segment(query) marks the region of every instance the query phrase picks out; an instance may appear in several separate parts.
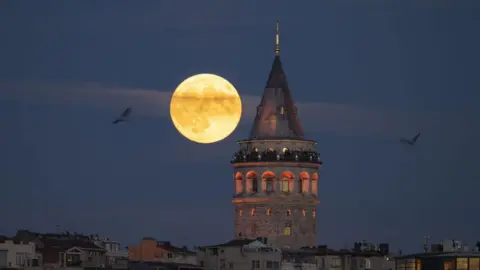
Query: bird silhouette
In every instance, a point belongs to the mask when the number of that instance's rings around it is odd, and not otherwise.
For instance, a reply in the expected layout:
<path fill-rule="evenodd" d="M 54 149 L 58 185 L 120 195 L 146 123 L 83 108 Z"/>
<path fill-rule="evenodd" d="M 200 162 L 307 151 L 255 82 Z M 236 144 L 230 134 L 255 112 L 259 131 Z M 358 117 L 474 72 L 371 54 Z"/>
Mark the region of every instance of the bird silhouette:
<path fill-rule="evenodd" d="M 129 106 L 128 108 L 124 110 L 122 114 L 117 118 L 114 120 L 112 124 L 117 124 L 121 122 L 125 122 L 130 114 L 131 114 L 132 110 L 131 106 L 130 108 Z"/>
<path fill-rule="evenodd" d="M 418 133 L 411 139 L 406 139 L 402 138 L 400 141 L 400 142 L 405 143 L 410 145 L 414 145 L 417 141 L 420 135 L 420 132 Z"/>

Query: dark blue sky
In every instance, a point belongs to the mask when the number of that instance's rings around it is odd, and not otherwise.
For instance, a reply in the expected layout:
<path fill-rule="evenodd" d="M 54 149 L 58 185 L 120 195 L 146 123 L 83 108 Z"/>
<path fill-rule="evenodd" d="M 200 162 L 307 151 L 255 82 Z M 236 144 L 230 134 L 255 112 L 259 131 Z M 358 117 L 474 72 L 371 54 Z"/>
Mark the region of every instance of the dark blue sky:
<path fill-rule="evenodd" d="M 479 236 L 478 200 L 480 172 L 478 165 L 480 129 L 476 120 L 480 116 L 478 66 L 480 62 L 480 1 L 439 1 L 435 4 L 416 1 L 317 1 L 311 4 L 282 1 L 252 1 L 248 4 L 216 1 L 55 1 L 0 1 L 0 123 L 2 127 L 0 135 L 0 233 L 11 234 L 18 228 L 54 232 L 57 224 L 73 231 L 106 234 L 129 245 L 145 235 L 189 245 L 215 243 L 233 238 L 233 210 L 231 204 L 233 181 L 230 157 L 237 147 L 234 141 L 248 137 L 252 111 L 262 92 L 273 59 L 275 20 L 280 19 L 282 61 L 308 137 L 316 140 L 325 164 L 320 173 L 319 191 L 321 202 L 318 212 L 318 242 L 340 247 L 357 240 L 388 241 L 396 247 L 413 250 L 420 248 L 423 236 L 431 235 L 434 240 L 450 237 L 473 243 Z M 219 74 L 234 83 L 243 99 L 245 114 L 238 129 L 227 140 L 211 145 L 198 145 L 183 139 L 173 126 L 168 115 L 169 95 L 185 77 L 204 72 Z M 119 127 L 109 123 L 127 105 L 134 106 L 132 123 Z M 409 147 L 397 143 L 400 137 L 413 135 L 418 131 L 423 132 L 417 146 Z"/>

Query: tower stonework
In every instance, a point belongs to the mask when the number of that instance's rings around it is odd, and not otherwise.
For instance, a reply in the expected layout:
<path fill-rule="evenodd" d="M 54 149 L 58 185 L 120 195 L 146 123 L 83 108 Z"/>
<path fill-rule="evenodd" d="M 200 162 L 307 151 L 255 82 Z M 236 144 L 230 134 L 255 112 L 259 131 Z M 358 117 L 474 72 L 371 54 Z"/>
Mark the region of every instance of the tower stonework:
<path fill-rule="evenodd" d="M 275 56 L 260 104 L 257 107 L 256 115 L 249 138 L 238 142 L 240 148 L 235 154 L 231 162 L 234 169 L 234 176 L 235 194 L 233 200 L 235 211 L 235 238 L 267 238 L 268 243 L 281 247 L 299 248 L 309 246 L 316 246 L 316 206 L 319 202 L 317 195 L 318 179 L 318 170 L 322 163 L 318 154 L 315 141 L 305 139 L 303 129 L 298 116 L 298 110 L 294 103 L 280 59 L 278 21 L 277 24 Z"/>

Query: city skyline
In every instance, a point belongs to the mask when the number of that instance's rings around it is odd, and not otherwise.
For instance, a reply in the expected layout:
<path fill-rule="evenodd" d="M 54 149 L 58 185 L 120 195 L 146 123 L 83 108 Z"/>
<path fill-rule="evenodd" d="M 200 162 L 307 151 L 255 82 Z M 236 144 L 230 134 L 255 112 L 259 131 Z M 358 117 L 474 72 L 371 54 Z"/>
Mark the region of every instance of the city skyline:
<path fill-rule="evenodd" d="M 135 5 L 120 0 L 116 5 L 68 3 L 61 5 L 6 1 L 0 12 L 1 30 L 7 38 L 6 47 L 0 53 L 0 122 L 5 129 L 0 135 L 0 148 L 8 154 L 1 159 L 0 176 L 6 186 L 0 193 L 0 213 L 9 222 L 0 224 L 0 234 L 12 234 L 18 228 L 52 232 L 58 224 L 73 231 L 104 234 L 127 245 L 146 235 L 180 244 L 199 245 L 220 242 L 234 238 L 231 197 L 235 193 L 230 158 L 237 149 L 236 141 L 247 137 L 271 64 L 274 40 L 272 33 L 277 18 L 282 24 L 282 59 L 307 137 L 318 141 L 318 150 L 325 164 L 320 171 L 319 190 L 320 203 L 317 209 L 317 242 L 338 247 L 365 239 L 371 242 L 386 242 L 406 250 L 421 246 L 424 235 L 474 242 L 479 219 L 473 216 L 479 172 L 473 163 L 480 148 L 473 142 L 480 132 L 474 121 L 480 114 L 474 102 L 479 84 L 475 77 L 475 68 L 480 59 L 478 48 L 480 40 L 474 33 L 480 4 L 467 1 L 457 4 L 428 6 L 414 2 L 383 4 L 313 4 L 309 6 L 278 4 L 193 4 L 148 2 Z M 169 98 L 175 87 L 187 76 L 206 72 L 219 74 L 233 83 L 242 97 L 244 114 L 237 130 L 224 141 L 208 146 L 194 144 L 182 138 L 173 127 L 168 115 Z M 133 106 L 132 123 L 111 127 L 110 122 L 126 106 Z M 414 147 L 400 144 L 398 139 L 412 136 L 420 131 L 422 136 Z"/>

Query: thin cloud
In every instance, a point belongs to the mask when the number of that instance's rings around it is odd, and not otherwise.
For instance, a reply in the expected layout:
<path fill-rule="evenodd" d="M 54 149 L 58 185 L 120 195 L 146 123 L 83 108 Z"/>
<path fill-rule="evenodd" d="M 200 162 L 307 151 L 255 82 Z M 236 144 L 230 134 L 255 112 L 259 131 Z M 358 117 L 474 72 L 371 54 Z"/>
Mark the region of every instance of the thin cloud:
<path fill-rule="evenodd" d="M 345 136 L 389 136 L 409 135 L 421 130 L 426 130 L 436 129 L 448 134 L 465 134 L 467 125 L 461 117 L 455 113 L 419 112 L 379 109 L 357 105 L 320 102 L 301 102 L 297 103 L 299 110 L 299 115 L 308 133 L 330 133 Z M 78 84 L 56 83 L 0 83 L 0 99 L 7 100 L 14 100 L 23 102 L 65 104 L 69 104 L 99 108 L 108 108 L 115 112 L 132 105 L 136 115 L 148 117 L 169 117 L 169 104 L 173 90 L 161 91 L 150 89 L 133 89 L 94 83 Z M 243 95 L 242 99 L 243 109 L 242 123 L 251 123 L 256 113 L 256 107 L 260 101 L 260 96 Z"/>

